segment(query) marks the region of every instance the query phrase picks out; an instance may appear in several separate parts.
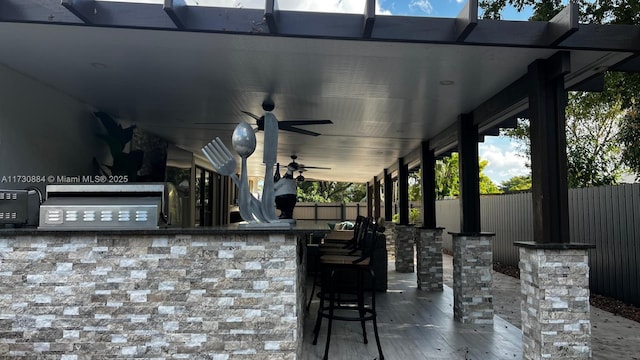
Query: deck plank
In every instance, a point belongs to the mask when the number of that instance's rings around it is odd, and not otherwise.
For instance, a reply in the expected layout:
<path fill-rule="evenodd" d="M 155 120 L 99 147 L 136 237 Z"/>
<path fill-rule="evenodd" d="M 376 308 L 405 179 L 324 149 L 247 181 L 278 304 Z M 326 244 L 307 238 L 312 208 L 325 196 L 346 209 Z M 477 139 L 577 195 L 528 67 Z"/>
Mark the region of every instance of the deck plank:
<path fill-rule="evenodd" d="M 436 360 L 475 359 L 516 360 L 522 358 L 521 331 L 498 316 L 494 316 L 494 324 L 485 326 L 462 324 L 453 319 L 453 290 L 445 284 L 443 292 L 428 292 L 417 289 L 415 273 L 405 274 L 395 272 L 391 267 L 388 276 L 388 292 L 377 292 L 378 325 L 384 355 L 386 359 L 431 359 Z M 359 323 L 336 321 L 333 326 L 329 359 L 377 359 L 378 355 L 371 323 L 367 322 L 367 331 L 370 344 L 363 344 Z M 323 323 L 317 345 L 312 345 L 313 336 L 312 331 L 317 309 L 318 303 L 315 299 L 306 317 L 302 360 L 322 359 L 326 337 L 326 319 Z"/>

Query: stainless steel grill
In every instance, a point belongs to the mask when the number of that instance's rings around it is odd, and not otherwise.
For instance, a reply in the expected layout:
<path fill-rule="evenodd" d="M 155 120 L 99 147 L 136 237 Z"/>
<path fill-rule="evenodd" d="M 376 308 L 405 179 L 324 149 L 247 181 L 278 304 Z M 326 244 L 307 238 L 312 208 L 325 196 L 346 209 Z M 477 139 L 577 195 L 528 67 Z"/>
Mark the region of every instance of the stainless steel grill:
<path fill-rule="evenodd" d="M 78 184 L 48 185 L 46 191 L 46 200 L 40 207 L 39 228 L 46 229 L 156 229 L 164 223 L 163 207 L 165 200 L 165 185 L 161 183 L 151 183 L 137 184 Z"/>

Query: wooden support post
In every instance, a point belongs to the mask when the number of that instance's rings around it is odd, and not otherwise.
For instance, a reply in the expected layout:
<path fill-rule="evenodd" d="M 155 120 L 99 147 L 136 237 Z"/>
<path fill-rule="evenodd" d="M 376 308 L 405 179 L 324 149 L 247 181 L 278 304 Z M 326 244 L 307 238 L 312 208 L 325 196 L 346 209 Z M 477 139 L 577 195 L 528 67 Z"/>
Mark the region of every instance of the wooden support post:
<path fill-rule="evenodd" d="M 367 216 L 369 217 L 373 216 L 373 201 L 372 197 L 374 196 L 373 193 L 373 185 L 370 181 L 366 184 L 367 194 Z"/>
<path fill-rule="evenodd" d="M 436 198 L 435 191 L 436 185 L 435 180 L 435 160 L 434 151 L 430 149 L 429 142 L 423 142 L 421 148 L 421 162 L 420 160 L 422 179 L 421 189 L 422 201 L 422 210 L 423 228 L 435 229 L 436 225 Z"/>
<path fill-rule="evenodd" d="M 400 158 L 398 161 L 399 165 L 398 176 L 398 193 L 399 197 L 398 201 L 399 205 L 399 225 L 409 225 L 409 206 L 408 177 L 408 165 L 404 163 L 404 159 Z"/>
<path fill-rule="evenodd" d="M 479 171 L 478 148 L 478 128 L 474 123 L 472 114 L 460 114 L 458 122 L 458 142 L 459 164 L 461 219 L 461 232 L 466 233 L 477 233 L 481 231 L 479 186 Z"/>
<path fill-rule="evenodd" d="M 535 243 L 564 243 L 569 242 L 567 168 L 565 116 L 565 109 L 567 102 L 567 93 L 564 87 L 564 76 L 569 70 L 569 53 L 561 52 L 545 60 L 537 60 L 529 65 L 528 73 L 530 81 L 530 89 L 529 100 L 532 180 L 534 239 Z"/>
<path fill-rule="evenodd" d="M 385 203 L 384 211 L 384 215 L 385 221 L 390 222 L 392 221 L 393 213 L 393 181 L 390 173 L 388 169 L 384 169 L 384 205 Z"/>
<path fill-rule="evenodd" d="M 380 180 L 378 177 L 374 177 L 373 184 L 373 197 L 372 195 L 373 201 L 374 215 L 376 219 L 382 217 L 381 210 L 380 188 Z"/>

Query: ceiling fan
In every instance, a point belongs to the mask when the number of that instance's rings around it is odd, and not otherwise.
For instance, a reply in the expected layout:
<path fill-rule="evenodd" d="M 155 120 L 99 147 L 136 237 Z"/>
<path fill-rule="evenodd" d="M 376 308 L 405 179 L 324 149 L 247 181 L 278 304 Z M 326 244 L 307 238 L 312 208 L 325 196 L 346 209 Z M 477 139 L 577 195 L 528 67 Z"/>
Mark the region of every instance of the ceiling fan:
<path fill-rule="evenodd" d="M 292 162 L 287 165 L 288 167 L 290 166 L 295 169 L 299 172 L 299 176 L 295 178 L 298 181 L 304 181 L 305 179 L 303 175 L 302 176 L 303 172 L 307 171 L 307 169 L 322 169 L 329 170 L 332 168 L 325 167 L 307 166 L 303 164 L 296 162 L 297 156 L 298 155 L 291 155 Z"/>
<path fill-rule="evenodd" d="M 278 121 L 278 128 L 281 130 L 299 133 L 304 135 L 317 136 L 321 134 L 319 133 L 303 129 L 302 129 L 295 126 L 310 125 L 315 125 L 330 124 L 334 123 L 330 120 L 285 120 L 283 121 Z M 256 131 L 264 130 L 264 116 L 258 116 L 246 111 L 241 112 L 250 116 L 256 120 L 257 127 Z M 269 98 L 262 103 L 262 107 L 264 111 L 271 111 L 275 108 L 275 104 Z"/>

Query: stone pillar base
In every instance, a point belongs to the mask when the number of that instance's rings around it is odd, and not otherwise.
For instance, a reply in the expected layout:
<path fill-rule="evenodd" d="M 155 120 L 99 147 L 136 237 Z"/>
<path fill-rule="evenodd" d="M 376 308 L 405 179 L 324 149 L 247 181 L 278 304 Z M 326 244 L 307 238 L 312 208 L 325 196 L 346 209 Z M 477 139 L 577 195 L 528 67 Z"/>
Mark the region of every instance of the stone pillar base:
<path fill-rule="evenodd" d="M 416 233 L 416 228 L 411 225 L 395 225 L 396 234 L 395 251 L 396 255 L 395 262 L 395 268 L 397 272 L 406 273 L 413 273 L 415 268 L 414 263 L 414 248 Z"/>
<path fill-rule="evenodd" d="M 462 323 L 475 324 L 493 324 L 494 310 L 492 300 L 492 248 L 491 241 L 494 236 L 494 233 L 450 233 L 453 238 L 453 280 L 454 302 L 454 318 Z"/>
<path fill-rule="evenodd" d="M 397 235 L 395 229 L 396 224 L 390 221 L 385 223 L 386 248 L 389 260 L 395 260 L 396 240 Z"/>
<path fill-rule="evenodd" d="M 587 244 L 557 244 L 515 243 L 519 246 L 521 289 L 523 296 L 521 303 L 522 331 L 523 335 L 523 359 L 588 359 L 592 358 L 589 289 L 588 249 L 594 246 Z"/>
<path fill-rule="evenodd" d="M 442 238 L 443 228 L 430 229 L 426 228 L 420 228 L 416 246 L 417 258 L 417 285 L 419 289 L 430 291 L 443 291 L 443 269 L 442 246 Z"/>

